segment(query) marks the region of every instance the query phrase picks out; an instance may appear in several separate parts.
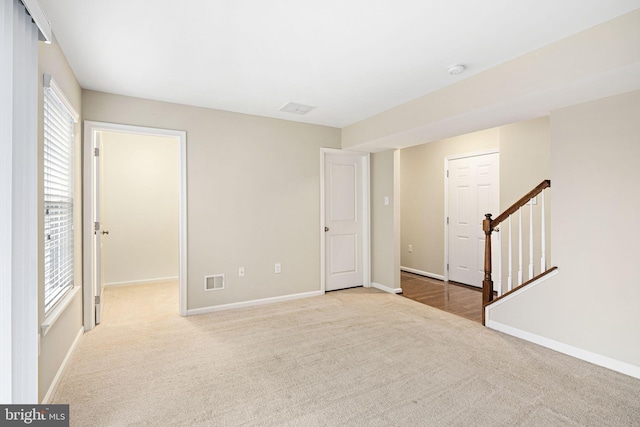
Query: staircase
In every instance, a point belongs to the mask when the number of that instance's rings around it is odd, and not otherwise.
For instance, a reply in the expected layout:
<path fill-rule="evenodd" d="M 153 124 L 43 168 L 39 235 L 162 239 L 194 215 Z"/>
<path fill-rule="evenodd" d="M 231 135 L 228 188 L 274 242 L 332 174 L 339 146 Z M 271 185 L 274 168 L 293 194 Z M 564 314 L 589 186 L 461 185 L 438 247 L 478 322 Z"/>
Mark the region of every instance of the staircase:
<path fill-rule="evenodd" d="M 547 236 L 547 214 L 545 210 L 545 194 L 551 186 L 550 180 L 544 180 L 493 220 L 491 213 L 486 214 L 483 223 L 483 230 L 485 234 L 485 249 L 484 266 L 482 323 L 485 324 L 485 312 L 486 307 L 519 290 L 557 269 L 557 267 L 547 268 L 548 241 Z M 498 263 L 498 282 L 497 289 L 494 288 L 492 265 L 492 235 L 499 232 L 503 235 L 499 239 L 497 259 Z M 507 279 L 505 285 L 502 279 L 505 275 Z M 503 246 L 506 246 L 506 256 L 503 252 Z M 505 274 L 502 267 L 506 265 Z M 493 298 L 496 292 L 498 297 Z"/>

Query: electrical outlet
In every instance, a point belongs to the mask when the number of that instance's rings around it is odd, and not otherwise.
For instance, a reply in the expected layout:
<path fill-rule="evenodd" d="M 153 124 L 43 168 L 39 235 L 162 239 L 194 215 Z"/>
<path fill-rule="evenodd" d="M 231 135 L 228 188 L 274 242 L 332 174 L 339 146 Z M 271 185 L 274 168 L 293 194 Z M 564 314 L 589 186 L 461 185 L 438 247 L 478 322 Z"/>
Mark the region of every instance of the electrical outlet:
<path fill-rule="evenodd" d="M 281 272 L 281 265 L 280 263 L 276 263 L 274 267 L 274 270 L 276 274 L 280 274 Z"/>
<path fill-rule="evenodd" d="M 412 253 L 413 249 L 413 247 L 410 243 L 408 246 L 408 252 L 411 253 Z"/>
<path fill-rule="evenodd" d="M 245 268 L 243 267 L 239 267 L 238 273 L 238 277 L 244 277 L 245 275 Z"/>

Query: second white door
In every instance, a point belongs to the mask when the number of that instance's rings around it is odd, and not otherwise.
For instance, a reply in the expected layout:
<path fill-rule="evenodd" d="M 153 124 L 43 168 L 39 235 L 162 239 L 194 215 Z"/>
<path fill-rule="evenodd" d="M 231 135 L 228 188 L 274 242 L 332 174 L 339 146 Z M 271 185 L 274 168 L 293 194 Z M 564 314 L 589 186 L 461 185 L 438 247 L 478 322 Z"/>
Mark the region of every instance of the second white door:
<path fill-rule="evenodd" d="M 448 160 L 448 280 L 479 287 L 481 287 L 484 276 L 484 247 L 485 237 L 482 227 L 482 222 L 486 213 L 491 213 L 495 218 L 499 213 L 499 153 L 487 154 Z"/>
<path fill-rule="evenodd" d="M 364 253 L 363 242 L 363 174 L 362 170 L 363 154 L 359 153 L 325 154 L 324 186 L 325 190 L 325 291 L 355 287 L 363 285 L 363 257 Z"/>

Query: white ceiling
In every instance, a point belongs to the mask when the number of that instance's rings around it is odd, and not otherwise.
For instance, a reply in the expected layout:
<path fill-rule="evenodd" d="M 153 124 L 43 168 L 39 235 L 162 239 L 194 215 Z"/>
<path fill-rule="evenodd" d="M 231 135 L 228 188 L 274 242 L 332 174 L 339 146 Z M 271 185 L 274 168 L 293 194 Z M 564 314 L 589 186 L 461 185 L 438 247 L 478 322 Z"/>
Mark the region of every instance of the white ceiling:
<path fill-rule="evenodd" d="M 328 0 L 316 1 L 290 0 L 40 0 L 57 39 L 83 88 L 131 96 L 325 125 L 341 128 L 438 89 L 640 7 L 640 0 Z M 316 106 L 314 110 L 303 116 L 277 111 L 289 101 Z M 456 77 L 447 73 L 447 66 L 463 62 L 469 69 Z"/>

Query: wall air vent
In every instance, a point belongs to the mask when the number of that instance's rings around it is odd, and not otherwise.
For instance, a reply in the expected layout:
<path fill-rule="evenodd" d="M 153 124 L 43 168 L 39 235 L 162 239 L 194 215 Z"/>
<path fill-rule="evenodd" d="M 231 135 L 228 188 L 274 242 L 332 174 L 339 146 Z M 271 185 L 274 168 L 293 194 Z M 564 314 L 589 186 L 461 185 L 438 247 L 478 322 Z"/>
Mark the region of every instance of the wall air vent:
<path fill-rule="evenodd" d="M 292 102 L 288 102 L 288 103 L 281 107 L 279 111 L 287 112 L 296 114 L 303 115 L 307 113 L 316 108 L 315 106 L 310 106 Z"/>
<path fill-rule="evenodd" d="M 205 276 L 205 291 L 219 290 L 224 289 L 224 274 L 215 274 L 217 275 Z"/>

